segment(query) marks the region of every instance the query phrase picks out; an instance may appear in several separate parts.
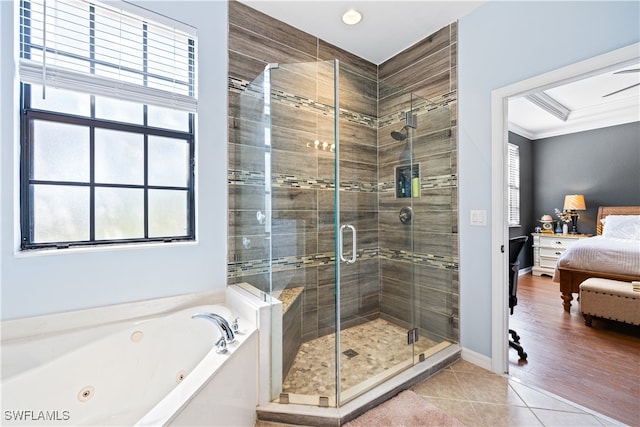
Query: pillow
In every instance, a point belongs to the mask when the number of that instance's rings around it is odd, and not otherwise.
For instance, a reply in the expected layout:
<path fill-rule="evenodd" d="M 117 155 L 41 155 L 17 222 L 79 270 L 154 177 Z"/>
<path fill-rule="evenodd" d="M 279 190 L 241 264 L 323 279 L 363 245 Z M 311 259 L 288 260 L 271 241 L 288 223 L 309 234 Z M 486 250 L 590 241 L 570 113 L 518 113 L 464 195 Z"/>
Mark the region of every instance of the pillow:
<path fill-rule="evenodd" d="M 640 240 L 640 215 L 608 215 L 604 220 L 603 218 L 604 228 L 602 233 L 602 237 L 613 238 Z"/>

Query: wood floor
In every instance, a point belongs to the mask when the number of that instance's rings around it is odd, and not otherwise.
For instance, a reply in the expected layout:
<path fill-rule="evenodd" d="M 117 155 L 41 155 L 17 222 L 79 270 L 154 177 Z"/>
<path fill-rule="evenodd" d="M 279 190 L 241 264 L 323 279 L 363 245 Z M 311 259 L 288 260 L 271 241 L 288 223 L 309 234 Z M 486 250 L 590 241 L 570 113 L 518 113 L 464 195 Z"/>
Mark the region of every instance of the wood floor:
<path fill-rule="evenodd" d="M 632 426 L 640 426 L 640 327 L 609 321 L 594 319 L 592 328 L 585 326 L 575 294 L 570 314 L 563 310 L 558 284 L 546 276 L 538 277 L 530 273 L 519 277 L 517 297 L 518 303 L 509 319 L 509 327 L 516 330 L 521 337 L 520 341 L 529 357 L 525 363 L 519 361 L 516 350 L 509 349 L 509 374 L 527 384 L 535 386 Z"/>

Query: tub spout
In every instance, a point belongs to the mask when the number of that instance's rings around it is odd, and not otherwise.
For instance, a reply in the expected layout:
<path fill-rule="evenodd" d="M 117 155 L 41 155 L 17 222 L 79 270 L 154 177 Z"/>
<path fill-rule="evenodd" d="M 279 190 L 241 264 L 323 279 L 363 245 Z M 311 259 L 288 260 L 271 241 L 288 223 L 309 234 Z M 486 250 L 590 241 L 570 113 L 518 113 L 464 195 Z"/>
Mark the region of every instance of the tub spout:
<path fill-rule="evenodd" d="M 204 318 L 210 320 L 217 327 L 220 332 L 225 343 L 226 344 L 234 342 L 235 336 L 233 329 L 226 319 L 219 315 L 214 313 L 197 313 L 193 315 L 192 314 L 192 318 Z M 218 343 L 215 344 L 218 346 Z"/>

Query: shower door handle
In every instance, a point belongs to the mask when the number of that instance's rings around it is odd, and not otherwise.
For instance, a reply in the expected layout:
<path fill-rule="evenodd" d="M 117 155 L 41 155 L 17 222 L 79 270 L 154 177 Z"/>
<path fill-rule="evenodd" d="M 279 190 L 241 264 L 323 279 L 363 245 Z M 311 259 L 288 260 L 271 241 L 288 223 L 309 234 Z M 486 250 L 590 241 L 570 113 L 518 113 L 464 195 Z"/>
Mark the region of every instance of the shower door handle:
<path fill-rule="evenodd" d="M 349 224 L 345 224 L 340 227 L 340 231 L 338 236 L 339 240 L 338 244 L 339 248 L 339 254 L 340 260 L 348 264 L 353 264 L 356 262 L 357 252 L 356 254 L 357 248 L 356 240 L 357 234 L 356 230 L 354 226 Z M 349 260 L 344 258 L 343 249 L 343 233 L 345 228 L 351 229 L 352 233 L 352 256 Z"/>

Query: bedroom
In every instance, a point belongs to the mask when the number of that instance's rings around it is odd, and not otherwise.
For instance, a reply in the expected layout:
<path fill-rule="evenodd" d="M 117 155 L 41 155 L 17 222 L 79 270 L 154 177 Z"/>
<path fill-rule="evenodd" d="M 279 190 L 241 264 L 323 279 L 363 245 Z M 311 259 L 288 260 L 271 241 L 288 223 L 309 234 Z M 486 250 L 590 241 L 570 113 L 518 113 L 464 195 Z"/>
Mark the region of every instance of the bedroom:
<path fill-rule="evenodd" d="M 599 206 L 627 206 L 640 204 L 640 123 L 637 119 L 639 92 L 638 87 L 633 87 L 606 98 L 601 96 L 615 89 L 627 87 L 637 83 L 639 73 L 615 74 L 613 69 L 602 76 L 592 77 L 560 87 L 555 87 L 545 92 L 555 96 L 563 103 L 572 107 L 567 120 L 563 121 L 535 106 L 523 97 L 509 101 L 509 141 L 520 148 L 520 203 L 521 227 L 510 227 L 510 237 L 523 234 L 529 235 L 537 227 L 542 225 L 539 220 L 544 215 L 552 215 L 554 229 L 559 218 L 555 215 L 555 209 L 563 210 L 564 195 L 583 194 L 587 210 L 580 211 L 577 223 L 579 233 L 596 235 L 596 217 Z M 528 240 L 526 249 L 520 256 L 521 268 L 531 267 L 533 263 L 532 239 Z M 638 70 L 637 63 L 622 68 L 626 70 Z M 585 123 L 585 116 L 590 120 Z"/>
<path fill-rule="evenodd" d="M 596 235 L 596 218 L 599 206 L 636 206 L 640 204 L 640 158 L 638 141 L 640 133 L 640 122 L 635 122 L 575 133 L 531 140 L 512 132 L 509 135 L 511 142 L 519 146 L 520 156 L 521 190 L 521 226 L 509 228 L 509 236 L 528 235 L 542 225 L 539 220 L 544 215 L 552 215 L 554 229 L 558 220 L 554 209 L 563 210 L 563 206 L 565 195 L 576 194 L 584 194 L 586 210 L 578 212 L 577 228 L 579 233 Z M 533 264 L 532 238 L 530 238 L 520 257 L 521 268 L 531 268 Z"/>
<path fill-rule="evenodd" d="M 582 281 L 591 276 L 575 272 L 580 264 L 568 262 L 566 255 L 585 245 L 591 247 L 603 237 L 622 237 L 636 239 L 638 224 L 630 224 L 632 236 L 612 234 L 614 222 L 603 232 L 601 218 L 611 214 L 635 215 L 639 212 L 640 188 L 640 123 L 638 117 L 640 93 L 638 80 L 640 71 L 637 60 L 625 61 L 606 60 L 605 67 L 596 72 L 589 72 L 587 67 L 574 78 L 523 92 L 523 96 L 509 98 L 509 143 L 517 146 L 519 161 L 516 169 L 519 186 L 519 198 L 509 198 L 509 212 L 515 207 L 519 209 L 519 219 L 508 219 L 516 225 L 509 225 L 509 237 L 529 235 L 533 230 L 544 233 L 531 235 L 519 257 L 521 271 L 531 271 L 534 276 L 554 276 L 554 282 L 559 282 L 565 311 L 569 311 L 573 297 Z M 637 246 L 634 239 L 630 242 L 631 260 L 625 263 L 622 254 L 611 255 L 611 263 L 620 265 L 605 266 L 602 271 L 624 276 L 608 277 L 620 280 L 635 280 L 640 274 L 637 270 Z M 565 216 L 568 200 L 575 200 L 579 199 L 573 216 Z M 636 206 L 622 211 L 603 209 L 603 206 Z M 583 264 L 585 270 L 601 270 L 590 266 L 600 260 L 596 259 Z M 623 242 L 628 245 L 629 241 L 615 242 L 613 247 L 621 251 Z M 559 257 L 562 269 L 556 270 L 556 263 Z M 627 264 L 632 265 L 624 271 L 620 270 Z M 564 234 L 554 241 L 554 235 Z M 566 235 L 572 226 L 571 235 Z"/>
<path fill-rule="evenodd" d="M 636 121 L 568 134 L 525 138 L 513 133 L 509 133 L 510 141 L 520 145 L 522 184 L 522 227 L 510 228 L 510 236 L 527 235 L 542 224 L 538 221 L 543 214 L 550 214 L 556 221 L 555 208 L 562 210 L 565 194 L 584 194 L 587 210 L 579 212 L 578 232 L 596 235 L 596 218 L 599 206 L 638 205 L 640 194 L 638 170 L 640 160 L 639 125 Z M 572 396 L 582 387 L 600 390 L 601 395 L 612 388 L 623 387 L 622 381 L 613 386 L 607 382 L 615 382 L 615 375 L 605 375 L 601 373 L 617 371 L 614 367 L 600 364 L 595 372 L 585 369 L 584 361 L 605 350 L 608 344 L 612 349 L 607 360 L 618 360 L 617 356 L 624 358 L 621 343 L 625 340 L 637 342 L 637 327 L 615 322 L 595 322 L 593 328 L 586 327 L 577 302 L 573 302 L 570 316 L 563 311 L 558 284 L 549 277 L 537 277 L 527 273 L 525 285 L 520 292 L 520 305 L 508 322 L 521 334 L 529 337 L 523 343 L 530 356 L 527 364 L 515 364 L 516 354 L 510 354 L 510 373 L 526 375 L 535 371 L 540 378 L 545 377 L 548 389 L 553 389 L 554 377 L 564 378 L 566 385 L 557 384 Z M 554 356 L 561 360 L 562 369 L 550 374 L 543 364 Z M 532 269 L 533 253 L 524 253 L 522 263 Z M 547 306 L 542 303 L 542 293 L 549 297 Z M 534 287 L 534 293 L 530 293 L 528 287 Z"/>

